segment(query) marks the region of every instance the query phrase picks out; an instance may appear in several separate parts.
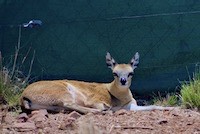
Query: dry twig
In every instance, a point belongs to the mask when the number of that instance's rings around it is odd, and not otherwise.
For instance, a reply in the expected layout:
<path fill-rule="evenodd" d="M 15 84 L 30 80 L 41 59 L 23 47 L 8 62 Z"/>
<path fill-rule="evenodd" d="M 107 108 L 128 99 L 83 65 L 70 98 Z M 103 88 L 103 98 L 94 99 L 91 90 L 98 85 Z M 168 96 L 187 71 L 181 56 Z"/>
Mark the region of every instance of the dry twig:
<path fill-rule="evenodd" d="M 21 24 L 19 27 L 19 31 L 18 44 L 15 51 L 15 56 L 12 70 L 11 75 L 11 80 L 13 78 L 15 71 L 17 61 L 20 48 L 21 40 Z"/>
<path fill-rule="evenodd" d="M 119 129 L 148 129 L 153 130 L 155 128 L 151 127 L 139 126 L 114 126 L 114 128 Z"/>

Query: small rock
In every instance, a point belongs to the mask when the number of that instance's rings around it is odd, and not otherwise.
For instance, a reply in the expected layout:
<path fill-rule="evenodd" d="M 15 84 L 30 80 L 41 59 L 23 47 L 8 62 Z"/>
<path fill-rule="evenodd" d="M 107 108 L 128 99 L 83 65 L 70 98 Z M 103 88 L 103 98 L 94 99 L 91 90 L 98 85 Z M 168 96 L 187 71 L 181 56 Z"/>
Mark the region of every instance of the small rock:
<path fill-rule="evenodd" d="M 39 110 L 35 110 L 31 112 L 31 115 L 38 114 L 39 112 Z"/>
<path fill-rule="evenodd" d="M 70 117 L 66 119 L 62 122 L 61 123 L 59 126 L 59 129 L 64 130 L 66 130 L 68 128 L 73 128 L 74 126 L 74 124 L 73 124 L 76 119 L 74 118 L 70 118 Z"/>
<path fill-rule="evenodd" d="M 90 112 L 85 115 L 89 117 L 91 116 L 95 116 L 93 115 L 95 114 Z"/>
<path fill-rule="evenodd" d="M 28 122 L 24 123 L 17 123 L 13 124 L 13 126 L 12 127 L 16 129 L 16 130 L 21 132 L 28 131 L 36 129 L 35 123 L 31 122 Z"/>
<path fill-rule="evenodd" d="M 19 114 L 17 118 L 19 121 L 20 122 L 26 122 L 28 119 L 29 118 L 27 114 L 26 113 L 23 113 Z"/>
<path fill-rule="evenodd" d="M 52 130 L 52 128 L 50 127 L 45 127 L 43 130 L 44 133 L 47 134 L 53 133 Z"/>
<path fill-rule="evenodd" d="M 48 117 L 48 113 L 46 109 L 39 109 L 41 110 L 36 110 L 31 112 L 31 115 L 37 114 L 41 114 Z"/>
<path fill-rule="evenodd" d="M 47 110 L 43 109 L 45 110 L 40 110 L 32 112 L 31 117 L 27 120 L 30 122 L 34 122 L 35 123 L 35 127 L 38 128 L 39 128 L 43 129 L 45 126 L 45 121 L 47 120 L 48 114 Z"/>
<path fill-rule="evenodd" d="M 41 129 L 45 127 L 45 123 L 41 121 L 37 121 L 39 122 L 35 122 L 35 126 L 38 128 L 42 128 Z"/>
<path fill-rule="evenodd" d="M 36 127 L 39 128 L 44 128 L 45 126 L 45 122 L 47 119 L 47 117 L 39 113 L 34 115 L 29 119 L 27 120 L 30 122 L 34 122 Z"/>
<path fill-rule="evenodd" d="M 36 111 L 33 111 L 31 117 L 27 120 L 32 121 L 38 122 L 45 121 L 47 119 L 48 115 L 48 113 L 46 109 L 42 110 Z"/>
<path fill-rule="evenodd" d="M 3 120 L 4 116 L 2 112 L 0 112 L 0 123 L 1 125 L 4 121 L 4 118 Z"/>
<path fill-rule="evenodd" d="M 169 122 L 165 119 L 162 119 L 158 121 L 158 124 L 165 124 Z"/>
<path fill-rule="evenodd" d="M 72 112 L 69 114 L 68 113 L 68 117 L 72 118 L 77 119 L 82 116 L 80 115 L 82 114 L 77 113 L 79 112 L 74 111 Z"/>
<path fill-rule="evenodd" d="M 178 114 L 174 113 L 171 115 L 176 116 L 180 116 Z"/>
<path fill-rule="evenodd" d="M 121 109 L 117 111 L 113 114 L 117 115 L 121 115 L 128 114 L 128 111 L 124 109 Z"/>
<path fill-rule="evenodd" d="M 34 115 L 28 119 L 28 121 L 32 121 L 37 122 L 44 121 L 48 118 L 47 117 L 41 114 L 36 114 Z"/>
<path fill-rule="evenodd" d="M 190 121 L 186 123 L 188 124 L 186 125 L 193 125 L 195 123 Z"/>
<path fill-rule="evenodd" d="M 4 128 L 2 129 L 0 130 L 2 130 L 2 134 L 9 134 L 10 132 L 8 129 Z"/>
<path fill-rule="evenodd" d="M 8 124 L 12 124 L 12 121 L 13 123 L 15 119 L 13 118 L 15 117 L 10 116 L 12 115 L 6 114 L 6 116 L 4 118 L 4 122 Z"/>
<path fill-rule="evenodd" d="M 17 118 L 19 119 L 20 118 L 24 118 L 28 119 L 28 115 L 26 113 L 22 113 L 20 114 L 19 114 Z"/>
<path fill-rule="evenodd" d="M 54 120 L 52 120 L 48 122 L 48 126 L 53 127 L 58 126 L 58 122 Z"/>
<path fill-rule="evenodd" d="M 48 117 L 48 113 L 46 109 L 42 109 L 38 111 L 40 112 L 39 113 L 47 117 Z"/>
<path fill-rule="evenodd" d="M 111 110 L 107 110 L 109 111 L 102 111 L 103 116 L 104 115 L 108 115 L 112 116 L 113 115 L 113 111 Z"/>

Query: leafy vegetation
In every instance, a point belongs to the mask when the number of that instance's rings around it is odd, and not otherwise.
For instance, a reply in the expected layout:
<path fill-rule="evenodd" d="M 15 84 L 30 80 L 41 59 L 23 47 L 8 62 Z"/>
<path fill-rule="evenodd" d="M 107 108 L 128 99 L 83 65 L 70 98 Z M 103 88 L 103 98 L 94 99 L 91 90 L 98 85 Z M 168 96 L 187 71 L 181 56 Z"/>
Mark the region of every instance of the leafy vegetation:
<path fill-rule="evenodd" d="M 192 108 L 190 109 L 198 108 L 196 109 L 200 110 L 200 68 L 196 68 L 195 72 L 194 73 L 192 79 L 190 76 L 189 81 L 185 81 L 181 83 L 180 92 L 179 94 L 172 93 L 168 93 L 166 97 L 161 96 L 160 93 L 158 95 L 154 96 L 153 102 L 155 105 L 170 106 L 182 106 L 186 108 Z"/>
<path fill-rule="evenodd" d="M 8 104 L 9 107 L 13 107 L 18 106 L 19 102 L 19 97 L 20 99 L 21 92 L 19 91 L 16 92 L 14 86 L 15 85 L 9 84 L 4 84 L 1 80 L 0 85 L 0 95 L 2 100 L 0 101 L 3 101 Z"/>
<path fill-rule="evenodd" d="M 200 69 L 198 68 L 197 68 L 194 74 L 192 79 L 190 78 L 189 82 L 186 82 L 182 83 L 180 95 L 181 95 L 182 103 L 183 106 L 187 108 L 196 108 L 200 110 Z"/>
<path fill-rule="evenodd" d="M 23 66 L 26 60 L 28 60 L 27 57 L 29 55 L 30 49 L 29 50 L 25 56 L 24 56 L 21 54 L 20 53 L 21 45 L 20 47 L 21 33 L 21 27 L 19 27 L 19 31 L 18 44 L 15 49 L 15 52 L 13 56 L 12 55 L 9 63 L 11 64 L 9 66 L 4 65 L 8 59 L 4 59 L 0 51 L 0 102 L 3 103 L 1 102 L 8 104 L 8 106 L 12 108 L 16 108 L 19 104 L 20 97 L 23 90 L 27 85 L 29 81 L 30 74 L 31 74 L 32 67 L 35 55 L 35 52 L 33 52 L 33 56 L 30 63 L 29 71 L 28 75 L 24 75 L 22 69 L 23 71 Z"/>
<path fill-rule="evenodd" d="M 159 92 L 158 95 L 154 96 L 153 99 L 153 104 L 157 105 L 166 106 L 179 106 L 180 104 L 180 102 L 179 95 L 178 95 L 174 93 L 168 93 L 166 96 L 166 97 L 161 96 Z"/>

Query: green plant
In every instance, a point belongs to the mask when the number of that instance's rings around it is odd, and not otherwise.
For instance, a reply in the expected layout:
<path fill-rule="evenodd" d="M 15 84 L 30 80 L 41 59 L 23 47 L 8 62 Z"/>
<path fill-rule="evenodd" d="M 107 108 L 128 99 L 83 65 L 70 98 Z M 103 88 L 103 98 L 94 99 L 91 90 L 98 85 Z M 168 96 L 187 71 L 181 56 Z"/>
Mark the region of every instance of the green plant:
<path fill-rule="evenodd" d="M 195 71 L 194 75 L 193 73 L 193 77 L 192 79 L 190 78 L 189 82 L 183 82 L 181 86 L 181 89 L 180 94 L 182 99 L 182 103 L 184 107 L 189 108 L 196 108 L 200 109 L 200 70 L 198 67 Z"/>
<path fill-rule="evenodd" d="M 0 95 L 3 100 L 4 98 L 4 100 L 8 105 L 10 107 L 14 107 L 18 105 L 19 104 L 19 100 L 21 93 L 22 92 L 18 91 L 16 92 L 13 86 L 15 85 L 9 84 L 4 84 L 1 80 L 0 85 Z"/>
<path fill-rule="evenodd" d="M 179 96 L 174 93 L 168 93 L 166 96 L 166 97 L 161 96 L 161 95 L 159 92 L 158 95 L 155 96 L 154 94 L 153 100 L 153 104 L 157 105 L 168 106 L 175 106 L 180 105 Z"/>
<path fill-rule="evenodd" d="M 19 104 L 21 94 L 23 90 L 28 84 L 31 72 L 34 59 L 35 55 L 35 51 L 33 52 L 33 56 L 31 61 L 28 73 L 28 75 L 24 75 L 22 71 L 23 66 L 26 59 L 30 51 L 30 48 L 27 53 L 24 57 L 20 58 L 19 56 L 23 56 L 20 53 L 21 45 L 20 47 L 21 41 L 21 27 L 20 25 L 19 30 L 18 44 L 15 49 L 15 53 L 13 57 L 10 62 L 11 64 L 12 62 L 11 67 L 6 67 L 4 64 L 5 59 L 2 56 L 1 51 L 0 54 L 0 102 L 6 102 L 10 108 L 16 108 Z"/>
<path fill-rule="evenodd" d="M 19 105 L 19 101 L 24 84 L 20 83 L 20 82 L 13 79 L 11 79 L 9 71 L 4 66 L 2 69 L 1 67 L 0 74 L 0 95 L 1 101 L 5 103 L 11 108 L 11 107 L 14 108 Z M 3 66 L 2 64 L 1 66 Z"/>

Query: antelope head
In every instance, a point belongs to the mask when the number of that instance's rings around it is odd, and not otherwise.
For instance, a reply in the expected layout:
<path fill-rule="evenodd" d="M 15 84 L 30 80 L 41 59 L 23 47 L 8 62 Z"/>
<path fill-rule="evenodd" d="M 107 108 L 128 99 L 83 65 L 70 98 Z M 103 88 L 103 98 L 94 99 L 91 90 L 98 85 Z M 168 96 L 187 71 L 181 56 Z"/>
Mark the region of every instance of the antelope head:
<path fill-rule="evenodd" d="M 108 51 L 106 57 L 106 61 L 108 68 L 110 68 L 111 69 L 116 83 L 118 84 L 116 85 L 122 88 L 129 88 L 131 84 L 132 78 L 132 77 L 134 73 L 135 67 L 136 69 L 139 63 L 139 54 L 137 51 L 136 53 L 131 60 L 130 63 L 126 64 L 119 64 L 115 61 L 114 57 L 113 59 Z"/>

